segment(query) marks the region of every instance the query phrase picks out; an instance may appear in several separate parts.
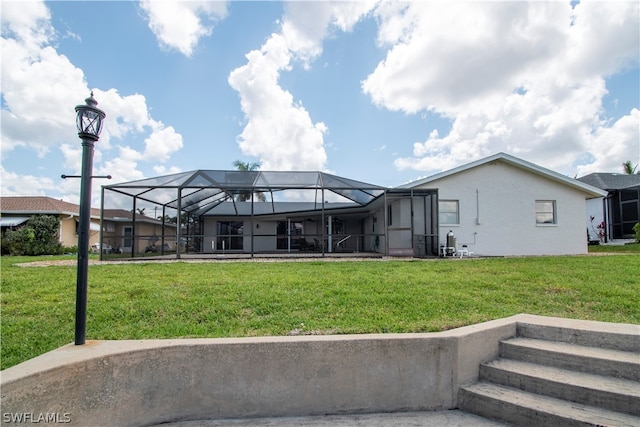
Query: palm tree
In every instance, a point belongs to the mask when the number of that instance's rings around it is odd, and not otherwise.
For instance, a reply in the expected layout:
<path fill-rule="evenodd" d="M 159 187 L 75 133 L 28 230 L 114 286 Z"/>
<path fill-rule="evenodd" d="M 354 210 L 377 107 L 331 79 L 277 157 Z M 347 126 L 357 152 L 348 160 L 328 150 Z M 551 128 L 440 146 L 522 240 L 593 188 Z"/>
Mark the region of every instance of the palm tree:
<path fill-rule="evenodd" d="M 242 171 L 254 171 L 259 170 L 260 166 L 260 164 L 256 162 L 252 163 L 247 162 L 243 162 L 239 160 L 235 160 L 233 163 L 237 170 Z"/>
<path fill-rule="evenodd" d="M 261 164 L 255 163 L 243 162 L 239 160 L 235 160 L 233 163 L 237 170 L 242 171 L 255 171 L 259 170 Z M 251 191 L 240 191 L 236 196 L 236 201 L 244 202 L 251 200 Z M 264 202 L 266 199 L 265 195 L 261 192 L 255 192 L 254 194 L 258 201 Z"/>
<path fill-rule="evenodd" d="M 623 169 L 625 174 L 632 175 L 636 173 L 636 168 L 637 170 L 638 165 L 634 166 L 633 165 L 631 161 L 630 160 L 623 163 L 622 162 Z M 637 173 L 640 174 L 640 171 Z"/>

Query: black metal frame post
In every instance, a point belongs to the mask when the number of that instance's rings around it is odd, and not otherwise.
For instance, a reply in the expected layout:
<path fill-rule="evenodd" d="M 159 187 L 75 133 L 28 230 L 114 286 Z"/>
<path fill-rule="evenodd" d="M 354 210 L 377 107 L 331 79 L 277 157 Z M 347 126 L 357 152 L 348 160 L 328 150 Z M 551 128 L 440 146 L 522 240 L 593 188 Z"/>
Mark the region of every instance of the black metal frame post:
<path fill-rule="evenodd" d="M 87 138 L 82 138 L 82 164 L 80 198 L 80 216 L 78 234 L 77 282 L 76 293 L 76 313 L 75 336 L 75 345 L 81 345 L 85 343 L 86 329 L 86 317 L 88 277 L 89 238 L 90 228 L 91 202 L 91 189 L 94 146 L 95 141 Z"/>

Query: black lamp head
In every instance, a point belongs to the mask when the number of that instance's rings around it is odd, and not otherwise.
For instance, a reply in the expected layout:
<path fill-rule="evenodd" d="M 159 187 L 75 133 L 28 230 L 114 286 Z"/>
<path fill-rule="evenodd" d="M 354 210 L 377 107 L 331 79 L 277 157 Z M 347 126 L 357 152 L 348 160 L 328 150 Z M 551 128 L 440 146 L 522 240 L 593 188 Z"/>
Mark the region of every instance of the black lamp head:
<path fill-rule="evenodd" d="M 85 99 L 85 105 L 79 105 L 74 108 L 77 114 L 76 121 L 78 133 L 78 136 L 83 139 L 89 139 L 94 141 L 98 141 L 103 126 L 103 122 L 106 115 L 104 112 L 97 107 L 98 102 L 93 97 L 93 92 L 92 90 L 90 97 Z"/>

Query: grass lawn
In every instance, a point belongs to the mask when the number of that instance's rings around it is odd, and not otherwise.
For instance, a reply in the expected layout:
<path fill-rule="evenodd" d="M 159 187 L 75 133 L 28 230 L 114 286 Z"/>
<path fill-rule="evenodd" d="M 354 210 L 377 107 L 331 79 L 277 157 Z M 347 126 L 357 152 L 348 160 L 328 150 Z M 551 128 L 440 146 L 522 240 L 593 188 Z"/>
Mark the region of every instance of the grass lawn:
<path fill-rule="evenodd" d="M 89 274 L 87 339 L 134 339 L 188 337 L 229 337 L 320 333 L 325 334 L 418 332 L 439 331 L 521 313 L 640 324 L 640 253 L 615 255 L 448 260 L 309 262 L 240 262 L 109 264 L 90 266 Z M 16 263 L 34 261 L 34 258 L 2 257 L 1 262 L 1 365 L 3 369 L 73 341 L 75 308 L 76 266 L 16 267 Z"/>
<path fill-rule="evenodd" d="M 633 244 L 619 245 L 594 245 L 588 247 L 590 253 L 636 253 L 640 254 L 640 243 L 631 243 Z"/>

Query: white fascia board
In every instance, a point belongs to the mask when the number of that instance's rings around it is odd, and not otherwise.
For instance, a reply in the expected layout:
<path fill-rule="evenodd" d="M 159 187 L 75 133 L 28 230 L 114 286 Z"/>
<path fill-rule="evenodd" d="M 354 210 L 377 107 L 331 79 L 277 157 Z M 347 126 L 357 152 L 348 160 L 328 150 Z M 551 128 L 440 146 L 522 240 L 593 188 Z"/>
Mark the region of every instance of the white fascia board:
<path fill-rule="evenodd" d="M 402 185 L 396 188 L 413 188 L 427 184 L 462 172 L 495 161 L 501 161 L 546 178 L 580 190 L 587 194 L 589 200 L 591 198 L 605 197 L 608 193 L 605 191 L 579 181 L 568 177 L 556 172 L 504 153 L 498 153 L 496 154 L 428 177 Z"/>

